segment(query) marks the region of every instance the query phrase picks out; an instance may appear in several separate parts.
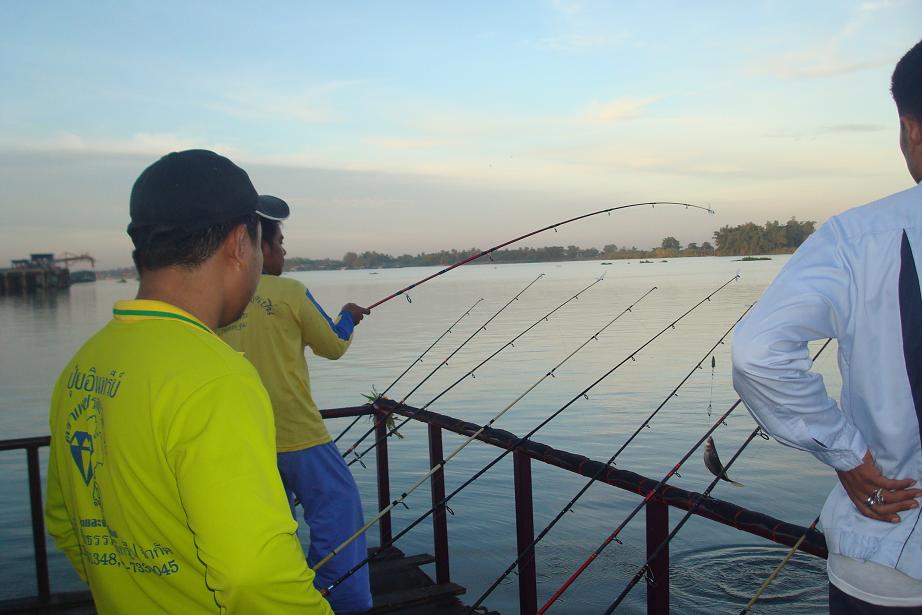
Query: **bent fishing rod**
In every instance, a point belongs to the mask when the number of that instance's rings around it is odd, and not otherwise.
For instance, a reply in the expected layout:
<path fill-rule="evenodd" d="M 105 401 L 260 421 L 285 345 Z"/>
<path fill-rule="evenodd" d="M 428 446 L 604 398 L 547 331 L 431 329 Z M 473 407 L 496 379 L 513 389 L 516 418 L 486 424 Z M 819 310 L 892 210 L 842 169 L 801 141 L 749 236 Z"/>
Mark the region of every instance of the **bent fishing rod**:
<path fill-rule="evenodd" d="M 536 615 L 543 615 L 553 604 L 591 564 L 611 542 L 617 540 L 617 536 L 647 503 L 654 498 L 669 479 L 676 474 L 681 467 L 719 426 L 723 424 L 732 412 L 743 402 L 738 398 L 724 414 L 720 416 L 673 468 L 655 485 L 632 511 L 602 543 L 590 555 L 580 566 L 538 611 Z M 814 361 L 828 345 L 831 340 L 827 341 L 813 357 Z"/>
<path fill-rule="evenodd" d="M 440 507 L 446 505 L 451 499 L 497 464 L 507 455 L 515 451 L 536 433 L 582 397 L 588 399 L 588 392 L 626 363 L 636 360 L 636 355 L 669 330 L 675 329 L 675 325 L 732 282 L 740 277 L 737 275 L 701 300 L 629 354 L 622 360 L 530 431 L 526 435 L 516 439 L 510 446 L 449 494 L 435 504 L 426 512 L 393 537 L 374 554 L 357 564 L 324 590 L 330 591 L 351 576 L 368 562 L 376 558 L 383 549 L 392 545 Z M 577 351 L 594 339 L 606 328 L 634 307 L 629 306 L 598 332 L 589 338 Z M 546 375 L 553 376 L 553 371 L 563 364 L 563 361 Z M 567 357 L 573 357 L 575 351 Z"/>
<path fill-rule="evenodd" d="M 443 360 L 439 363 L 408 393 L 403 398 L 398 405 L 404 404 L 411 395 L 421 387 L 440 369 L 444 366 L 468 343 L 481 332 L 485 330 L 487 326 L 534 284 L 546 274 L 541 273 L 508 301 L 468 337 Z M 367 437 L 373 433 L 378 421 L 386 420 L 393 412 L 389 412 L 377 420 L 374 425 L 370 428 L 343 453 L 341 457 L 345 458 L 357 448 Z"/>
<path fill-rule="evenodd" d="M 561 226 L 583 219 L 620 210 L 650 205 L 655 208 L 655 205 L 681 206 L 687 209 L 692 208 L 714 213 L 711 208 L 682 202 L 653 201 L 649 202 L 636 203 L 607 208 L 564 220 L 544 227 L 520 236 L 461 260 L 408 286 L 403 288 L 380 300 L 367 307 L 370 310 L 419 286 L 456 268 L 482 257 L 490 254 L 504 247 L 541 233 L 552 229 L 556 230 Z"/>
<path fill-rule="evenodd" d="M 606 471 L 615 465 L 615 460 L 651 422 L 667 403 L 677 396 L 677 392 L 687 383 L 698 370 L 702 369 L 702 364 L 724 341 L 752 306 L 750 305 L 743 313 L 693 366 L 685 376 L 655 409 L 647 417 L 607 461 L 591 476 L 589 480 L 569 501 L 542 531 L 519 553 L 517 557 L 476 601 L 468 610 L 468 614 L 474 613 L 475 609 L 480 606 L 515 569 L 521 563 L 530 557 L 536 547 L 576 503 Z"/>
<path fill-rule="evenodd" d="M 431 344 L 381 393 L 375 396 L 380 397 L 386 395 L 416 364 L 421 362 L 424 356 L 447 335 L 451 333 L 454 327 L 463 319 L 471 313 L 479 303 L 485 299 L 480 298 L 472 305 L 456 320 Z M 363 416 L 359 414 L 332 442 L 337 443 Z"/>
<path fill-rule="evenodd" d="M 397 504 L 403 504 L 406 498 L 476 438 L 480 433 L 503 415 L 512 406 L 510 405 L 464 441 L 443 460 L 438 464 L 434 466 L 413 485 L 379 512 L 361 528 L 350 537 L 334 549 L 314 566 L 315 571 L 321 566 L 360 536 L 394 508 Z M 537 320 L 457 380 L 400 424 L 390 431 L 395 432 L 418 412 L 424 410 L 468 377 L 474 375 L 475 371 L 508 347 L 514 346 L 514 342 L 519 339 L 559 310 L 602 281 L 604 277 L 600 277 Z M 385 435 L 371 447 L 365 451 L 362 455 L 388 436 Z M 362 460 L 359 455 L 353 462 Z"/>
<path fill-rule="evenodd" d="M 819 514 L 807 529 L 799 538 L 781 561 L 767 578 L 742 610 L 739 615 L 744 615 L 748 614 L 756 603 L 774 580 L 793 557 L 811 531 L 814 531 L 820 520 Z"/>
<path fill-rule="evenodd" d="M 541 323 L 547 321 L 549 317 L 571 302 L 577 299 L 584 293 L 604 279 L 603 275 L 540 318 L 488 356 L 428 402 L 392 428 L 349 462 L 348 466 L 356 462 L 361 462 L 362 458 L 378 446 L 383 440 L 392 435 L 414 418 L 417 412 L 428 409 L 431 405 L 441 398 L 468 377 L 476 377 L 475 372 L 507 348 L 514 347 L 515 342 Z M 401 406 L 391 409 L 391 414 Z"/>

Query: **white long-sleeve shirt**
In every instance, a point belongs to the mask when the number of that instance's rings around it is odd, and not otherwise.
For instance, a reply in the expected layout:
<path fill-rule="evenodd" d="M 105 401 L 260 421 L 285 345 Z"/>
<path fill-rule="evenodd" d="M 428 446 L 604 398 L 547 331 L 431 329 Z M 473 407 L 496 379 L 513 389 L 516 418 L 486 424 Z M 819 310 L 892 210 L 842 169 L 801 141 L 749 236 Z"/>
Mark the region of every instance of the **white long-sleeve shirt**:
<path fill-rule="evenodd" d="M 866 451 L 870 450 L 885 477 L 922 479 L 922 441 L 919 434 L 922 417 L 922 302 L 918 272 L 922 270 L 922 186 L 918 186 L 831 218 L 799 248 L 733 334 L 733 384 L 758 423 L 781 443 L 809 452 L 835 469 L 848 470 L 859 466 Z M 830 552 L 855 559 L 872 561 L 922 580 L 922 508 L 902 512 L 900 524 L 875 521 L 860 514 L 838 482 L 823 507 L 821 522 Z M 841 406 L 828 395 L 821 376 L 813 372 L 806 342 L 831 337 L 838 339 L 838 363 L 842 375 Z"/>

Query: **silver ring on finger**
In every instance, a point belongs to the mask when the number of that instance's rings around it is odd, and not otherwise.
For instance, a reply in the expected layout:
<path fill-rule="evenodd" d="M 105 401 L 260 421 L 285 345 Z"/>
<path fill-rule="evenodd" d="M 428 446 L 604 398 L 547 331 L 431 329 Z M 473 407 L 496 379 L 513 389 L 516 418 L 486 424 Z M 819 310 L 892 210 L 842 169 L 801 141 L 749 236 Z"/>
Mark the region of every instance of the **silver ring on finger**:
<path fill-rule="evenodd" d="M 874 493 L 874 498 L 875 504 L 884 504 L 884 491 L 882 488 L 878 488 Z"/>
<path fill-rule="evenodd" d="M 866 498 L 865 503 L 869 508 L 873 508 L 876 505 L 884 503 L 883 488 L 878 488 L 870 495 Z"/>

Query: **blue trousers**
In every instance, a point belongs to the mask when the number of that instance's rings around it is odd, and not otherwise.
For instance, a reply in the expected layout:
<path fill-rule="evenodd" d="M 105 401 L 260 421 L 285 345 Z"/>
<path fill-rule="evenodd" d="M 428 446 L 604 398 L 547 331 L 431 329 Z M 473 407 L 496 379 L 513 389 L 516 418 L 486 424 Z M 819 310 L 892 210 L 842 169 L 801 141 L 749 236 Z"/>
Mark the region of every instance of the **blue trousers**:
<path fill-rule="evenodd" d="M 283 483 L 289 494 L 293 493 L 301 502 L 304 512 L 304 519 L 310 530 L 310 544 L 307 561 L 311 567 L 357 531 L 364 523 L 357 485 L 333 442 L 298 451 L 278 453 L 278 465 Z M 335 613 L 356 613 L 371 609 L 372 603 L 368 569 L 367 564 L 330 592 L 327 599 Z M 319 588 L 327 587 L 368 556 L 364 534 L 316 571 L 315 586 Z"/>

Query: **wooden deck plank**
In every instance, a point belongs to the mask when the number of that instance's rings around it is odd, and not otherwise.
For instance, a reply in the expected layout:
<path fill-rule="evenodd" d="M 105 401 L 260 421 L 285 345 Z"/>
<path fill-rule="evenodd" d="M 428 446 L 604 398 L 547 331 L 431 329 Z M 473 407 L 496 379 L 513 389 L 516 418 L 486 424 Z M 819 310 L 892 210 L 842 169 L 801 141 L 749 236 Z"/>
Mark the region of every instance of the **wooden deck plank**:
<path fill-rule="evenodd" d="M 465 588 L 453 583 L 438 585 L 433 584 L 428 586 L 403 589 L 381 595 L 375 595 L 373 607 L 368 613 L 372 615 L 383 613 L 403 613 L 406 608 L 421 605 L 426 605 L 430 608 L 429 612 L 441 612 L 440 607 L 453 605 L 457 602 L 453 598 L 466 592 Z"/>
<path fill-rule="evenodd" d="M 406 555 L 398 548 L 390 547 L 370 563 L 370 575 L 373 598 L 373 606 L 368 615 L 388 613 L 396 615 L 459 615 L 467 612 L 467 607 L 457 598 L 466 592 L 465 588 L 454 583 L 437 584 L 419 567 L 436 561 L 431 554 Z M 0 613 L 38 613 L 52 615 L 91 615 L 95 612 L 88 592 L 54 594 L 50 603 L 41 605 L 35 597 L 0 602 Z M 376 549 L 369 549 L 369 555 L 375 554 Z"/>

